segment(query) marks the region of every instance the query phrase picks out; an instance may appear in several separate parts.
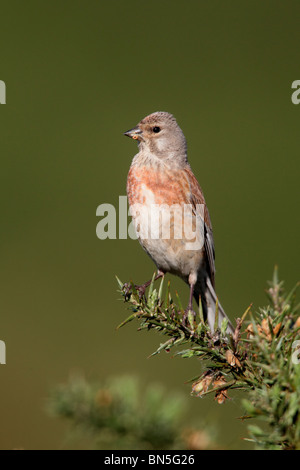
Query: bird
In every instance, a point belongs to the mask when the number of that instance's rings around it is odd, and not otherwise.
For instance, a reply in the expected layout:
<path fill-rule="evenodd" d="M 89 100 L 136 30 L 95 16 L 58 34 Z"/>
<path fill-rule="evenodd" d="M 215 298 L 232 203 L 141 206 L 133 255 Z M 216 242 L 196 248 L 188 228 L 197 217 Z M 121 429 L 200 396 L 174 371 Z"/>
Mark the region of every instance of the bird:
<path fill-rule="evenodd" d="M 193 307 L 193 298 L 202 305 L 203 316 L 213 334 L 215 330 L 216 316 L 216 307 L 218 311 L 218 327 L 221 327 L 223 319 L 227 319 L 227 333 L 234 334 L 234 328 L 218 300 L 215 290 L 215 254 L 212 224 L 202 190 L 188 161 L 186 139 L 174 116 L 167 112 L 159 111 L 150 114 L 141 120 L 137 125 L 123 134 L 137 141 L 139 150 L 132 160 L 127 179 L 127 194 L 130 211 L 139 242 L 158 268 L 155 280 L 168 273 L 178 276 L 189 285 L 189 302 L 182 321 L 186 321 L 189 312 L 195 313 Z M 138 287 L 143 295 L 151 280 Z M 190 209 L 184 217 L 186 207 Z"/>

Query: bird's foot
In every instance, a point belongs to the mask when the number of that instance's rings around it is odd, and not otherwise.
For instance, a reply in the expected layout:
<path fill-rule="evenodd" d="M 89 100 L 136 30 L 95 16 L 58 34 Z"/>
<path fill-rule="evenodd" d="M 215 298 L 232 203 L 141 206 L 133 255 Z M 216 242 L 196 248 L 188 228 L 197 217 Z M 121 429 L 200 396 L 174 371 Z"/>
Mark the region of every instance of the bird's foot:
<path fill-rule="evenodd" d="M 196 313 L 193 309 L 192 306 L 188 305 L 189 306 L 185 309 L 182 320 L 183 325 L 187 327 L 191 327 L 194 323 L 196 318 Z"/>
<path fill-rule="evenodd" d="M 133 289 L 132 288 L 132 284 L 130 283 L 125 283 L 122 289 L 124 293 L 125 301 L 129 301 L 130 298 L 132 294 Z M 145 292 L 148 285 L 148 283 L 144 283 L 146 284 L 138 285 L 134 285 L 134 288 L 137 292 L 140 300 L 145 296 Z"/>

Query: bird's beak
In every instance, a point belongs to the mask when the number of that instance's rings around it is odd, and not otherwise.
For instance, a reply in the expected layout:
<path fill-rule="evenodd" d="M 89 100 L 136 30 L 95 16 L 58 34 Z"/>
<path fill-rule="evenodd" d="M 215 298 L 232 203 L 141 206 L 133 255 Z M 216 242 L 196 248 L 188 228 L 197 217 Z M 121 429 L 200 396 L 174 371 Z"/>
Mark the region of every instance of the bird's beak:
<path fill-rule="evenodd" d="M 142 133 L 142 130 L 137 126 L 125 132 L 124 135 L 136 140 L 139 140 Z"/>

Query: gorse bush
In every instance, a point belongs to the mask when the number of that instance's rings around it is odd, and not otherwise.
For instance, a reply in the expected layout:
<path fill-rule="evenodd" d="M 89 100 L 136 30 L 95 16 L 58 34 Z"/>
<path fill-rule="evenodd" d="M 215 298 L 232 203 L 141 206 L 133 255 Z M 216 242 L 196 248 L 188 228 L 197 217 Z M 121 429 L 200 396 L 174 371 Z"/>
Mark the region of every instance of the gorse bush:
<path fill-rule="evenodd" d="M 268 305 L 254 313 L 250 306 L 236 321 L 234 335 L 226 335 L 227 322 L 223 321 L 221 328 L 217 328 L 217 317 L 213 334 L 204 321 L 201 307 L 196 316 L 188 314 L 188 321 L 182 321 L 184 313 L 178 294 L 171 296 L 170 281 L 164 289 L 163 279 L 156 290 L 153 280 L 145 296 L 132 283 L 124 287 L 122 282 L 118 280 L 121 295 L 131 310 L 130 316 L 122 322 L 119 328 L 133 321 L 137 322 L 139 331 L 155 331 L 165 337 L 152 355 L 167 351 L 186 359 L 197 358 L 201 360 L 194 363 L 200 368 L 197 376 L 191 381 L 191 394 L 196 397 L 203 397 L 213 393 L 217 404 L 226 403 L 236 389 L 235 398 L 240 397 L 242 419 L 247 420 L 249 437 L 243 437 L 252 442 L 256 449 L 300 449 L 300 327 L 299 306 L 295 302 L 296 287 L 288 294 L 278 278 L 278 273 L 276 268 L 267 289 Z M 186 401 L 184 396 L 174 395 L 157 386 L 142 387 L 138 380 L 128 377 L 118 377 L 99 384 L 89 382 L 80 376 L 54 389 L 49 400 L 51 412 L 58 416 L 67 418 L 73 423 L 73 429 L 95 441 L 98 448 L 111 449 L 196 449 L 214 448 L 213 430 L 198 423 L 192 426 L 186 422 Z"/>
<path fill-rule="evenodd" d="M 207 449 L 213 446 L 212 442 L 213 430 L 209 431 L 207 427 L 205 431 L 191 426 L 187 426 L 185 418 L 186 407 L 184 398 L 181 394 L 168 393 L 160 386 L 153 384 L 145 388 L 136 378 L 128 376 L 111 378 L 102 383 L 90 382 L 81 376 L 70 378 L 68 383 L 58 386 L 52 392 L 49 400 L 48 407 L 52 415 L 66 418 L 71 422 L 74 440 L 88 439 L 89 447 L 105 449 L 142 449 L 146 450 L 161 449 Z"/>
<path fill-rule="evenodd" d="M 241 317 L 236 320 L 236 327 L 233 335 L 227 336 L 226 331 L 227 324 L 225 319 L 221 327 L 212 334 L 203 318 L 201 307 L 196 317 L 190 315 L 187 322 L 182 321 L 184 313 L 179 297 L 176 293 L 176 303 L 172 297 L 169 282 L 165 294 L 162 280 L 158 289 L 154 289 L 154 276 L 147 295 L 142 298 L 132 282 L 130 290 L 118 279 L 121 294 L 133 312 L 119 327 L 135 320 L 139 322 L 138 330 L 155 330 L 167 338 L 152 354 L 173 350 L 175 354 L 185 358 L 197 357 L 201 359 L 202 369 L 198 377 L 193 380 L 191 393 L 199 398 L 214 392 L 217 403 L 222 404 L 230 397 L 230 390 L 237 389 L 244 392 L 242 406 L 245 411 L 244 418 L 257 418 L 263 422 L 261 426 L 249 424 L 249 438 L 258 449 L 300 449 L 300 328 L 299 305 L 295 305 L 295 294 L 297 286 L 289 293 L 284 290 L 283 283 L 279 281 L 277 267 L 267 290 L 269 304 L 254 315 L 249 307 Z"/>

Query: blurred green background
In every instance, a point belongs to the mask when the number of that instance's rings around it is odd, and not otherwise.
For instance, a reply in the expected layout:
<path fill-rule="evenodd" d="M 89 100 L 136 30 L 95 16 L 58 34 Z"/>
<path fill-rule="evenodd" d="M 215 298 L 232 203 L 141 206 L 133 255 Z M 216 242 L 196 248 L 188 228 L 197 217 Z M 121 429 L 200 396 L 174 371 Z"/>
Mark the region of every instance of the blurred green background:
<path fill-rule="evenodd" d="M 101 379 L 122 373 L 139 375 L 145 382 L 161 382 L 164 387 L 185 393 L 194 417 L 216 423 L 219 429 L 219 444 L 226 448 L 247 447 L 240 437 L 247 435 L 246 425 L 238 421 L 241 411 L 237 398 L 220 407 L 209 398 L 201 400 L 189 396 L 190 386 L 183 383 L 200 372 L 200 363 L 173 358 L 165 354 L 147 359 L 162 339 L 156 334 L 137 333 L 134 323 L 118 332 L 115 328 L 128 313 L 117 292 L 116 274 L 124 281 L 132 279 L 139 284 L 152 276 L 155 267 L 135 240 L 99 240 L 96 236 L 96 207 L 103 202 L 118 205 L 118 196 L 126 194 L 126 179 L 131 159 L 137 151 L 136 144 L 121 134 L 146 115 L 157 110 L 169 111 L 175 115 L 188 140 L 190 163 L 204 191 L 212 219 L 216 246 L 217 292 L 230 318 L 239 317 L 252 301 L 255 307 L 266 303 L 264 289 L 276 262 L 287 286 L 292 287 L 299 279 L 299 149 L 300 107 L 291 103 L 291 83 L 299 78 L 300 1 L 233 0 L 225 2 L 192 0 L 139 1 L 12 0 L 0 3 L 0 77 L 7 85 L 7 104 L 0 107 L 1 196 L 0 337 L 7 346 L 7 364 L 0 366 L 1 448 L 47 449 L 64 447 L 65 425 L 47 415 L 44 409 L 50 387 L 66 380 L 72 371 L 81 371 L 87 376 Z M 173 279 L 172 286 L 186 300 L 189 290 L 180 280 Z"/>

